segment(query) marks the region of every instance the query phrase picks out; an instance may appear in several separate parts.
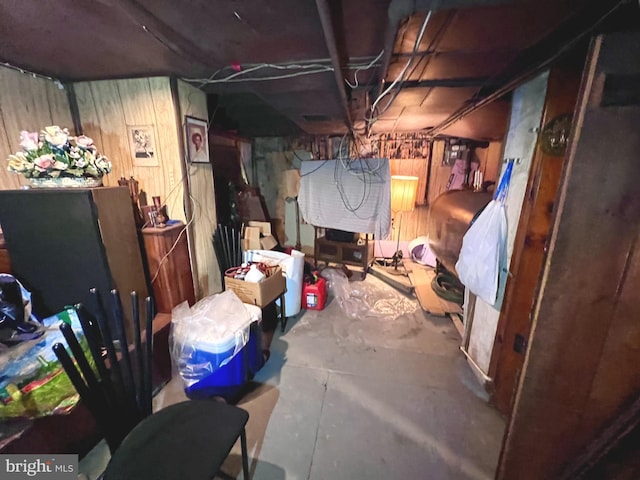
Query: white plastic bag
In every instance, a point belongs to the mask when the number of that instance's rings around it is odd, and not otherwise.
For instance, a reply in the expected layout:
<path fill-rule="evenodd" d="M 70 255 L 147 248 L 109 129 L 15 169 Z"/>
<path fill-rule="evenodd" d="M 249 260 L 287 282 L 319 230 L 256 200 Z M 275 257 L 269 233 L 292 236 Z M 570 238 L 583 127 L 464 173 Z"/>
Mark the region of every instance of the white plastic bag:
<path fill-rule="evenodd" d="M 463 243 L 455 268 L 459 278 L 466 288 L 490 305 L 496 305 L 498 298 L 499 283 L 501 270 L 506 273 L 507 220 L 504 208 L 513 167 L 513 162 L 511 159 L 504 170 L 493 200 L 484 209 L 463 237 Z"/>
<path fill-rule="evenodd" d="M 463 244 L 455 267 L 461 282 L 472 292 L 492 306 L 496 301 L 500 268 L 500 261 L 503 251 L 506 247 L 507 227 L 507 222 L 503 204 L 497 200 L 492 200 L 485 208 L 463 237 Z"/>
<path fill-rule="evenodd" d="M 170 336 L 170 352 L 173 365 L 179 373 L 185 386 L 189 387 L 215 373 L 217 369 L 227 364 L 248 343 L 252 318 L 242 302 L 231 289 L 203 298 L 190 308 L 186 301 L 173 308 Z"/>

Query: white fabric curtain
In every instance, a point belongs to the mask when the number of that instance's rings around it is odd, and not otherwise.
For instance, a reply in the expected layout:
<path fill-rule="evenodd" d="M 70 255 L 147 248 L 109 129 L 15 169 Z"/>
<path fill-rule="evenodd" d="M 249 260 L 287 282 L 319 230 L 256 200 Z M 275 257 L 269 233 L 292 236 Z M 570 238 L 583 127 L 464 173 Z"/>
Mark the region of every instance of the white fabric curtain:
<path fill-rule="evenodd" d="M 306 222 L 315 226 L 353 232 L 374 234 L 378 238 L 387 238 L 391 227 L 390 192 L 390 168 L 388 159 L 359 159 L 349 161 L 345 160 L 307 161 L 301 163 L 301 180 L 298 201 L 302 216 Z"/>

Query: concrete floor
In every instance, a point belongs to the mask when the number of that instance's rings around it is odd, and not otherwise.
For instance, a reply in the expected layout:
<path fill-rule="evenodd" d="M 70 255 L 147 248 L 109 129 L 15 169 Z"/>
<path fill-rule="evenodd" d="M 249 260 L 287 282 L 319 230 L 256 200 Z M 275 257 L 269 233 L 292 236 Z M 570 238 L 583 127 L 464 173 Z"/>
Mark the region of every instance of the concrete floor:
<path fill-rule="evenodd" d="M 369 274 L 364 282 L 349 282 L 353 295 L 361 292 L 363 286 L 370 290 L 369 296 L 380 300 L 376 308 L 385 314 L 347 316 L 336 298 L 331 297 L 324 311 L 303 311 L 290 319 L 285 333 L 276 332 L 271 345 L 271 357 L 250 385 L 252 389 L 238 404 L 250 412 L 247 434 L 252 478 L 256 480 L 292 480 L 487 479 L 493 478 L 505 423 L 496 411 L 487 405 L 485 395 L 459 349 L 460 337 L 449 320 L 425 315 L 414 300 L 410 300 Z M 107 449 L 102 443 L 80 462 L 80 470 L 92 480 L 97 477 L 108 460 Z M 158 408 L 185 398 L 178 378 L 174 378 L 154 400 Z M 242 479 L 239 446 L 236 445 L 223 470 Z M 413 312 L 394 318 L 386 314 L 395 308 Z"/>

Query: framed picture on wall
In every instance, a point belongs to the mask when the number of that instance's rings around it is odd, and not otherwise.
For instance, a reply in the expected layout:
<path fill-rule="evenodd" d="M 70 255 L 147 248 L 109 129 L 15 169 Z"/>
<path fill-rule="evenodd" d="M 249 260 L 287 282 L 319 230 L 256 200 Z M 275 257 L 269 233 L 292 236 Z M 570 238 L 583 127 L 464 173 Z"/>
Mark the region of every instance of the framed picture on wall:
<path fill-rule="evenodd" d="M 185 124 L 187 148 L 187 154 L 189 163 L 210 163 L 209 155 L 207 122 L 204 120 L 189 116 L 185 116 Z"/>
<path fill-rule="evenodd" d="M 127 133 L 134 166 L 143 167 L 154 167 L 159 165 L 158 153 L 156 147 L 156 135 L 154 125 L 127 125 Z"/>

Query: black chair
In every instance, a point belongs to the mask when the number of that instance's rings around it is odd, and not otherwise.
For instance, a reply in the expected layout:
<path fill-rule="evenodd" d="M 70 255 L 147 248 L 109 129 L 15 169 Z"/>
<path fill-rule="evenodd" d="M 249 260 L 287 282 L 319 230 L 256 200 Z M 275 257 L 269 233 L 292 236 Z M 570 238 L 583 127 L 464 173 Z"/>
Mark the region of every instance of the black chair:
<path fill-rule="evenodd" d="M 212 240 L 214 249 L 219 266 L 221 277 L 222 286 L 225 287 L 225 273 L 229 268 L 239 266 L 242 262 L 241 227 L 237 227 L 218 224 L 217 228 L 213 235 Z"/>
<path fill-rule="evenodd" d="M 245 480 L 249 479 L 245 426 L 249 417 L 246 411 L 238 407 L 210 400 L 190 400 L 175 404 L 152 413 L 152 320 L 155 314 L 151 298 L 146 298 L 146 322 L 143 340 L 141 331 L 137 295 L 132 292 L 134 342 L 131 346 L 127 341 L 120 297 L 114 289 L 111 293 L 111 306 L 117 332 L 113 335 L 96 289 L 91 289 L 96 305 L 96 317 L 92 316 L 83 305 L 75 306 L 88 347 L 95 363 L 96 375 L 70 325 L 63 323 L 60 328 L 76 363 L 61 343 L 55 343 L 53 350 L 83 401 L 91 411 L 104 435 L 111 452 L 111 458 L 103 475 L 104 480 L 142 480 L 211 479 L 217 474 L 229 476 L 220 472 L 220 468 L 237 440 L 241 441 L 243 475 Z"/>

